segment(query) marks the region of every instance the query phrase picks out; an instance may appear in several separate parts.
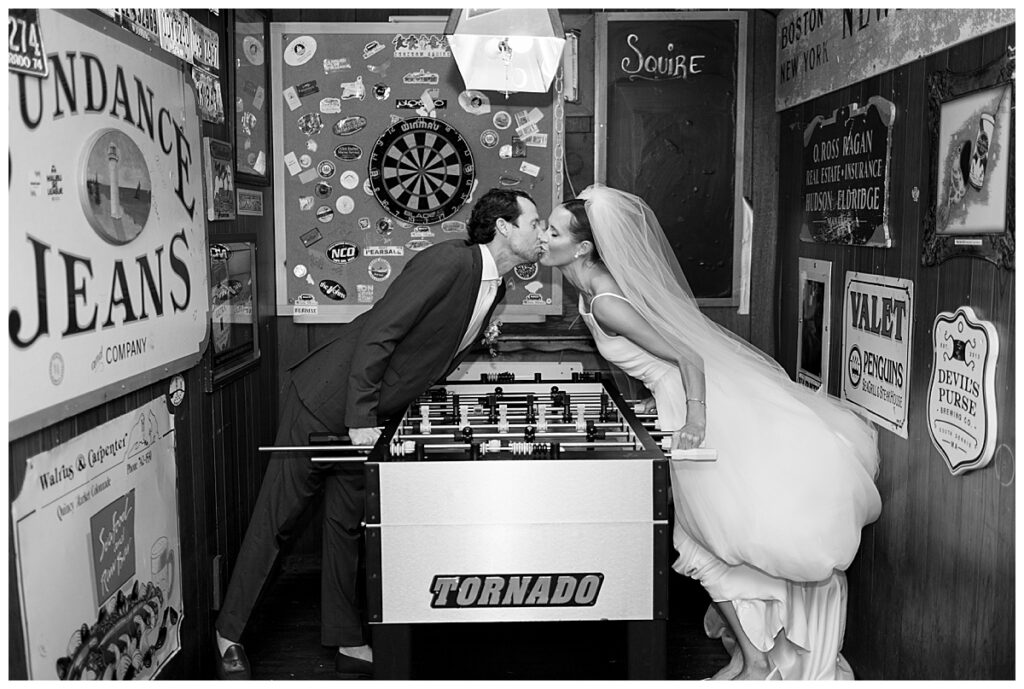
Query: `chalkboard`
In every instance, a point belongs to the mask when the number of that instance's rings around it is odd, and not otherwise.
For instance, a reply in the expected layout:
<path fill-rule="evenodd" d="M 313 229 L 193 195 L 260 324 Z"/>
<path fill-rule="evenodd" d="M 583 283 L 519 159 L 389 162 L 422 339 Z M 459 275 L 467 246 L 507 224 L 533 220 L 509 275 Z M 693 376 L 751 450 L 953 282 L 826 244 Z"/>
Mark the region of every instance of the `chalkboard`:
<path fill-rule="evenodd" d="M 596 97 L 595 174 L 596 180 L 643 197 L 655 212 L 679 260 L 693 292 L 703 306 L 731 306 L 739 303 L 742 208 L 743 135 L 746 58 L 746 15 L 741 12 L 622 12 L 597 15 L 595 87 Z"/>
<path fill-rule="evenodd" d="M 467 91 L 444 34 L 444 23 L 422 22 L 399 23 L 271 23 L 270 44 L 276 244 L 277 312 L 300 322 L 347 322 L 376 303 L 415 252 L 440 241 L 467 238 L 466 225 L 475 201 L 493 187 L 524 190 L 533 197 L 543 216 L 562 195 L 563 115 L 561 78 L 545 94 Z M 506 277 L 506 297 L 496 316 L 504 320 L 539 320 L 562 311 L 561 277 L 553 269 L 533 264 L 519 265 Z"/>

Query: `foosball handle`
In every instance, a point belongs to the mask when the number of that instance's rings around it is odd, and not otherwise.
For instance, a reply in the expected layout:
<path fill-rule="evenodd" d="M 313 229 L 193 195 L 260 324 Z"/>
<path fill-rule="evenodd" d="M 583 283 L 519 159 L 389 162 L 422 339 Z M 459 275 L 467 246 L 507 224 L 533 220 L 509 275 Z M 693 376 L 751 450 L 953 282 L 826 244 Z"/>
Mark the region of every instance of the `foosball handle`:
<path fill-rule="evenodd" d="M 676 461 L 696 461 L 701 462 L 716 461 L 718 457 L 717 450 L 712 448 L 692 448 L 690 449 L 677 449 L 671 451 L 671 460 Z"/>

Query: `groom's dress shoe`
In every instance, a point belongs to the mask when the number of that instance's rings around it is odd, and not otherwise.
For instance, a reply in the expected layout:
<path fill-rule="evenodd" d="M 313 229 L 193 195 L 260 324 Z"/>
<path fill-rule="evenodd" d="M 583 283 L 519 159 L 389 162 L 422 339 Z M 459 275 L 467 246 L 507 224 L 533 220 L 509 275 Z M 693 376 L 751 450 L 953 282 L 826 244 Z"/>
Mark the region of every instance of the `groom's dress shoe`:
<path fill-rule="evenodd" d="M 369 661 L 364 660 L 350 656 L 338 651 L 335 657 L 336 672 L 342 679 L 369 679 L 373 677 L 373 663 Z"/>
<path fill-rule="evenodd" d="M 239 644 L 233 644 L 227 648 L 223 655 L 218 654 L 216 665 L 216 675 L 218 680 L 251 680 L 250 664 L 243 647 Z"/>

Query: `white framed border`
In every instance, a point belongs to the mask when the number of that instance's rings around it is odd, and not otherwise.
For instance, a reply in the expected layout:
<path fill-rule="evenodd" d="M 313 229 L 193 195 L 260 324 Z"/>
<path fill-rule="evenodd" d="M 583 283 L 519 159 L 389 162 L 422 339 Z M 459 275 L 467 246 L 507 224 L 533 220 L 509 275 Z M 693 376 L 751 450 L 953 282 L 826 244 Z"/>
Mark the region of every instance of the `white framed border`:
<path fill-rule="evenodd" d="M 831 286 L 832 262 L 800 257 L 799 264 L 798 315 L 796 373 L 796 381 L 815 390 L 822 389 L 828 391 L 830 356 L 832 290 Z"/>

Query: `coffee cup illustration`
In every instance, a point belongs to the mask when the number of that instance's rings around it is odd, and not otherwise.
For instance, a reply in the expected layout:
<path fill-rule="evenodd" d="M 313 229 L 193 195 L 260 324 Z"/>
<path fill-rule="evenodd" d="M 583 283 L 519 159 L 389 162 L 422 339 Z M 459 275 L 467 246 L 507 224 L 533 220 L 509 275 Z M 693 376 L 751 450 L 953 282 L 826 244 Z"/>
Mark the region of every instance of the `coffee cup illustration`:
<path fill-rule="evenodd" d="M 973 149 L 968 180 L 971 186 L 976 190 L 980 190 L 984 182 L 988 159 L 988 153 L 992 135 L 994 131 L 994 116 L 984 112 L 979 119 L 979 128 Z"/>
<path fill-rule="evenodd" d="M 170 599 L 172 594 L 174 582 L 174 552 L 167 537 L 161 535 L 153 544 L 151 551 L 151 571 L 153 583 L 161 588 L 164 594 L 166 604 Z"/>

